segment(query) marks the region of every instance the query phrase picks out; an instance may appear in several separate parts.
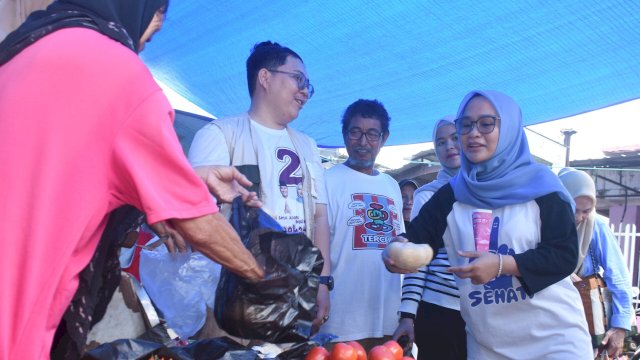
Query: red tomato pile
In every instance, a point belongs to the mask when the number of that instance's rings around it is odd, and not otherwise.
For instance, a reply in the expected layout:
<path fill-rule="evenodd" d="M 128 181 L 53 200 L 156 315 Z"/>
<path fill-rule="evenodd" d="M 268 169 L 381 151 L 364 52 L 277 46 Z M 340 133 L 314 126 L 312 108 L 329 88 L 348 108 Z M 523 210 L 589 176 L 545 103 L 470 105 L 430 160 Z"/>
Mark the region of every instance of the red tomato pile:
<path fill-rule="evenodd" d="M 345 343 L 355 349 L 357 356 L 357 360 L 367 360 L 367 355 L 365 350 L 363 346 L 356 341 L 348 341 L 350 342 Z"/>
<path fill-rule="evenodd" d="M 318 347 L 315 347 L 306 355 L 305 360 L 326 360 L 330 358 L 330 354 L 325 348 L 321 346 L 316 346 Z"/>
<path fill-rule="evenodd" d="M 351 341 L 344 343 L 337 343 L 330 353 L 322 346 L 318 346 L 314 348 L 306 355 L 305 360 L 414 360 L 410 357 L 403 357 L 403 349 L 396 341 L 390 340 L 383 344 L 373 347 L 367 356 L 365 349 L 356 341 Z"/>

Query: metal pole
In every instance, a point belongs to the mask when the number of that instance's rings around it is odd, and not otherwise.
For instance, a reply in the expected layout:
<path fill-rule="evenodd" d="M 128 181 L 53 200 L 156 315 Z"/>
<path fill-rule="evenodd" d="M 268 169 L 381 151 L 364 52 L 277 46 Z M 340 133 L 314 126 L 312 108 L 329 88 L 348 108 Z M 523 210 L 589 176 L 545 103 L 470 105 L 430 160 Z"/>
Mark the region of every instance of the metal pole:
<path fill-rule="evenodd" d="M 571 136 L 577 133 L 578 132 L 572 129 L 563 129 L 565 130 L 561 130 L 561 132 L 564 136 L 564 145 L 566 154 L 565 161 L 565 165 L 566 167 L 570 166 L 570 142 Z"/>

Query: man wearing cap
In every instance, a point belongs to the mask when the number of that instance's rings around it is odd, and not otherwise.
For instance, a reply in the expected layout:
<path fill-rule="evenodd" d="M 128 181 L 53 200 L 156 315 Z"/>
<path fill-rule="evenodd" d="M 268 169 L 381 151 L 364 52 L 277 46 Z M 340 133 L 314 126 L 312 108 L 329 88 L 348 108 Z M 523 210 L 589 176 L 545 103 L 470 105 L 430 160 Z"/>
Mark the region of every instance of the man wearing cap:
<path fill-rule="evenodd" d="M 403 216 L 403 219 L 406 229 L 411 220 L 411 213 L 413 205 L 413 197 L 415 192 L 419 187 L 416 181 L 409 179 L 404 179 L 399 182 L 399 186 L 401 191 L 403 204 L 402 212 Z"/>

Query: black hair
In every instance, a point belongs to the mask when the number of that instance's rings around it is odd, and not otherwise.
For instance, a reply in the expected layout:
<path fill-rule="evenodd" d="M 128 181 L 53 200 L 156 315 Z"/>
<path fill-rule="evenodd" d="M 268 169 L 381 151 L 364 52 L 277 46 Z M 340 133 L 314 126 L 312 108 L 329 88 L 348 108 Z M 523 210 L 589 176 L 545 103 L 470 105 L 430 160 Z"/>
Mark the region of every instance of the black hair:
<path fill-rule="evenodd" d="M 380 121 L 382 131 L 383 135 L 389 132 L 389 126 L 390 118 L 387 111 L 382 103 L 377 100 L 373 100 L 359 99 L 347 107 L 344 113 L 341 121 L 342 123 L 342 133 L 345 134 L 349 128 L 350 123 L 353 118 L 359 115 L 364 118 L 374 118 Z"/>
<path fill-rule="evenodd" d="M 288 56 L 292 56 L 302 61 L 301 57 L 294 51 L 277 43 L 269 41 L 266 41 L 255 44 L 251 51 L 251 53 L 246 62 L 248 88 L 250 97 L 253 97 L 257 81 L 258 72 L 263 68 L 270 69 L 276 68 L 284 64 Z"/>

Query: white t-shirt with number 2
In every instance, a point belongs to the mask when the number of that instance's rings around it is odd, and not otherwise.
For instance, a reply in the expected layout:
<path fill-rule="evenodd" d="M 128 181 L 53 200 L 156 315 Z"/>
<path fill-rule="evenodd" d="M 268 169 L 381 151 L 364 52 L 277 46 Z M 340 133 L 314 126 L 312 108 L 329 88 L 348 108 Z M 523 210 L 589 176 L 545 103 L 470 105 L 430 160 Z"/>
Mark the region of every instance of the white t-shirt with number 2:
<path fill-rule="evenodd" d="M 305 232 L 304 210 L 298 194 L 298 185 L 303 181 L 300 158 L 297 153 L 286 129 L 279 130 L 268 128 L 252 121 L 253 134 L 259 138 L 261 146 L 257 151 L 267 154 L 263 157 L 266 164 L 261 164 L 262 169 L 272 169 L 272 173 L 261 176 L 264 206 L 271 215 L 282 225 L 286 232 Z"/>
<path fill-rule="evenodd" d="M 271 169 L 271 173 L 261 174 L 263 208 L 277 220 L 287 232 L 304 232 L 306 227 L 302 202 L 302 171 L 300 158 L 296 152 L 290 137 L 286 129 L 271 129 L 251 120 L 252 132 L 253 136 L 257 136 L 261 145 L 256 151 L 261 153 L 261 169 Z M 189 160 L 193 167 L 211 165 L 230 165 L 230 157 L 226 148 L 224 135 L 218 127 L 207 125 L 197 132 L 188 154 Z M 318 202 L 325 203 L 324 199 L 318 198 Z"/>

